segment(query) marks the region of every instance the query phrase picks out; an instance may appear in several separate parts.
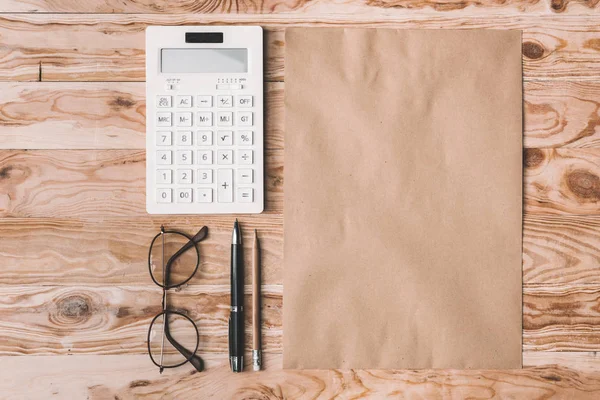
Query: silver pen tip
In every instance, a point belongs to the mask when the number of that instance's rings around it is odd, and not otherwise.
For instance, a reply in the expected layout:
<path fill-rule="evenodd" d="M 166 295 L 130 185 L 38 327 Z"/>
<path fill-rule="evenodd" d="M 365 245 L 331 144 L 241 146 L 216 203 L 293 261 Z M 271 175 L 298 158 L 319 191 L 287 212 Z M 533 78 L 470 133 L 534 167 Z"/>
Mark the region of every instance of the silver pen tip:
<path fill-rule="evenodd" d="M 253 369 L 254 371 L 258 371 L 261 369 L 262 361 L 262 354 L 261 350 L 254 350 L 252 351 L 253 359 Z"/>
<path fill-rule="evenodd" d="M 242 237 L 240 232 L 238 220 L 236 218 L 234 225 L 232 235 L 232 244 L 242 244 Z"/>

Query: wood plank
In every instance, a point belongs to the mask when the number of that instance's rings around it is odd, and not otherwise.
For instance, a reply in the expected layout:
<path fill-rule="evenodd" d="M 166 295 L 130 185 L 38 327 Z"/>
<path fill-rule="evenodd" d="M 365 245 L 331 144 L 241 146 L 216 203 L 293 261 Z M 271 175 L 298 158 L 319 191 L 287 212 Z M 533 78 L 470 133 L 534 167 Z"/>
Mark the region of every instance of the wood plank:
<path fill-rule="evenodd" d="M 145 152 L 137 150 L 59 150 L 13 151 L 5 150 L 0 152 L 0 217 L 34 216 L 74 217 L 93 216 L 100 217 L 146 215 L 145 206 Z M 265 150 L 265 188 L 266 192 L 265 213 L 280 213 L 283 208 L 282 186 L 283 182 L 283 150 Z"/>
<path fill-rule="evenodd" d="M 126 284 L 131 285 L 146 285 L 150 283 L 147 268 L 148 246 L 161 224 L 192 234 L 203 225 L 209 226 L 209 237 L 200 245 L 201 263 L 198 272 L 190 283 L 196 285 L 229 284 L 229 246 L 232 216 L 201 216 L 179 217 L 143 216 L 134 218 L 68 219 L 46 218 L 0 218 L 0 229 L 2 236 L 0 243 L 0 255 L 3 261 L 3 271 L 0 275 L 0 285 L 90 285 L 97 286 Z M 523 280 L 525 284 L 600 284 L 600 216 L 574 216 L 526 215 L 524 219 L 523 248 Z M 263 251 L 263 284 L 275 285 L 283 284 L 283 218 L 277 215 L 239 216 L 242 228 L 253 227 L 259 230 Z M 250 277 L 249 257 L 247 258 L 246 273 Z M 250 241 L 246 241 L 246 251 L 250 251 Z"/>
<path fill-rule="evenodd" d="M 0 16 L 0 32 L 3 42 L 0 60 L 0 80 L 103 81 L 144 81 L 144 30 L 147 25 L 226 24 L 260 24 L 266 28 L 265 43 L 265 78 L 270 81 L 283 80 L 284 26 L 325 26 L 392 27 L 406 29 L 433 29 L 446 28 L 467 29 L 490 28 L 523 30 L 523 71 L 526 79 L 541 78 L 588 78 L 597 79 L 600 75 L 600 55 L 598 51 L 600 16 L 557 16 L 551 15 L 475 17 L 455 16 L 417 16 L 408 14 L 395 17 L 387 15 L 374 18 L 351 15 L 321 15 L 317 18 L 312 16 L 287 14 L 255 15 L 208 15 L 204 14 L 172 15 L 148 14 L 127 15 L 119 14 L 63 14 L 57 15 L 35 14 L 4 14 Z"/>
<path fill-rule="evenodd" d="M 600 284 L 600 216 L 561 216 L 528 214 L 524 218 L 523 241 L 523 282 L 530 284 L 567 284 L 571 283 L 594 284 Z"/>
<path fill-rule="evenodd" d="M 147 216 L 134 218 L 70 219 L 16 218 L 0 218 L 2 271 L 0 275 L 0 285 L 73 285 L 114 286 L 125 282 L 129 285 L 151 285 L 148 269 L 148 248 L 153 238 L 159 231 L 161 223 L 167 228 L 182 231 L 192 235 L 205 225 L 209 228 L 208 236 L 199 246 L 201 257 L 199 269 L 190 283 L 194 285 L 228 285 L 230 281 L 230 248 L 233 217 L 229 215 L 221 216 Z M 252 241 L 250 228 L 258 230 L 262 249 L 262 284 L 282 284 L 283 238 L 283 217 L 274 215 L 256 215 L 252 216 L 239 216 L 243 234 L 246 254 L 251 254 Z M 245 276 L 251 276 L 251 257 L 246 257 Z"/>
<path fill-rule="evenodd" d="M 391 15 L 396 16 L 418 11 L 419 14 L 432 15 L 464 10 L 472 15 L 536 13 L 548 14 L 552 13 L 573 14 L 588 14 L 598 11 L 598 3 L 593 1 L 562 0 L 558 1 L 539 1 L 515 0 L 507 2 L 492 0 L 449 2 L 438 0 L 374 0 L 366 2 L 347 0 L 340 2 L 325 0 L 303 1 L 269 0 L 258 2 L 247 0 L 233 2 L 229 1 L 201 2 L 193 0 L 181 0 L 174 3 L 167 0 L 155 0 L 151 3 L 134 1 L 104 0 L 4 0 L 2 12 L 51 13 L 166 13 L 174 14 L 183 13 L 193 13 L 214 14 L 218 13 L 247 14 L 294 13 L 306 15 L 345 15 L 351 12 L 357 15 L 382 16 Z"/>
<path fill-rule="evenodd" d="M 529 149 L 525 151 L 524 162 L 525 209 L 527 213 L 535 214 L 542 213 L 565 214 L 598 214 L 600 210 L 600 149 L 566 149 Z"/>
<path fill-rule="evenodd" d="M 145 215 L 145 152 L 134 150 L 37 150 L 33 151 L 15 150 L 2 150 L 0 154 L 0 217 L 81 217 L 140 216 Z M 598 215 L 600 210 L 600 149 L 530 149 L 525 152 L 524 165 L 525 212 L 529 214 L 567 214 Z M 283 150 L 266 150 L 265 158 L 266 213 L 280 214 L 283 209 Z"/>
<path fill-rule="evenodd" d="M 40 286 L 0 286 L 0 355 L 102 354 L 141 354 L 146 352 L 146 333 L 151 320 L 160 310 L 161 291 L 157 286 L 73 286 L 64 287 Z M 560 285 L 545 287 L 524 285 L 523 348 L 527 351 L 600 351 L 600 285 Z M 229 285 L 194 285 L 173 293 L 168 297 L 172 308 L 184 310 L 197 322 L 201 337 L 201 351 L 211 353 L 227 353 L 227 324 L 229 313 Z M 266 284 L 263 288 L 263 345 L 266 352 L 278 353 L 282 352 L 282 302 L 283 286 Z M 251 300 L 248 294 L 245 306 L 248 311 L 246 332 L 250 335 Z M 246 293 L 251 293 L 248 285 Z M 248 337 L 247 344 L 252 344 Z"/>
<path fill-rule="evenodd" d="M 600 141 L 600 84 L 596 82 L 554 81 L 533 81 L 524 83 L 524 146 L 531 148 L 556 147 L 599 147 Z"/>
<path fill-rule="evenodd" d="M 3 82 L 0 86 L 0 149 L 145 149 L 145 113 L 146 103 L 144 82 L 125 83 L 109 82 L 27 82 L 18 83 Z M 265 143 L 266 148 L 283 148 L 283 83 L 266 83 L 265 92 L 265 100 L 267 109 Z"/>
<path fill-rule="evenodd" d="M 538 367 L 549 366 L 549 365 L 566 367 L 574 370 L 591 373 L 600 373 L 600 355 L 596 352 L 562 352 L 540 351 L 525 351 L 523 354 L 523 363 L 524 367 Z"/>
<path fill-rule="evenodd" d="M 71 356 L 0 357 L 5 379 L 0 380 L 0 391 L 8 398 L 47 399 L 51 397 L 77 399 L 131 399 L 160 397 L 164 399 L 196 399 L 201 398 L 238 399 L 287 399 L 340 398 L 349 399 L 400 398 L 457 398 L 516 398 L 539 399 L 546 398 L 592 400 L 600 397 L 600 375 L 595 371 L 579 371 L 568 366 L 577 363 L 584 353 L 536 353 L 544 357 L 558 356 L 568 362 L 567 366 L 552 365 L 531 367 L 520 370 L 490 371 L 468 370 L 395 370 L 389 371 L 367 370 L 281 370 L 282 355 L 269 354 L 264 357 L 266 370 L 258 373 L 231 374 L 225 355 L 202 355 L 207 369 L 199 374 L 187 366 L 165 371 L 161 376 L 145 355 L 116 356 Z M 523 358 L 527 360 L 532 353 L 525 353 Z"/>
<path fill-rule="evenodd" d="M 0 148 L 7 149 L 145 149 L 145 84 L 140 82 L 123 83 L 107 82 L 2 82 L 0 86 Z M 600 83 L 592 81 L 531 81 L 524 84 L 525 104 L 524 142 L 526 147 L 534 148 L 555 147 L 600 147 Z M 265 91 L 266 111 L 266 125 L 265 146 L 269 149 L 283 148 L 284 116 L 284 84 L 280 82 L 266 83 Z"/>
<path fill-rule="evenodd" d="M 545 285 L 543 286 L 525 286 L 523 297 L 523 350 L 542 351 L 600 351 L 600 285 Z"/>
<path fill-rule="evenodd" d="M 161 312 L 162 291 L 157 285 L 148 286 L 96 287 L 74 286 L 58 288 L 49 286 L 23 287 L 0 287 L 0 355 L 103 354 L 147 354 L 146 337 L 152 317 Z M 209 286 L 188 286 L 170 293 L 168 297 L 169 308 L 186 312 L 197 324 L 200 335 L 199 351 L 210 353 L 226 353 L 228 348 L 228 321 L 230 310 L 230 285 Z M 280 353 L 282 349 L 282 286 L 262 286 L 262 325 L 263 351 Z M 251 350 L 251 299 L 249 295 L 245 299 L 246 315 L 247 351 Z M 252 290 L 247 285 L 246 294 Z"/>

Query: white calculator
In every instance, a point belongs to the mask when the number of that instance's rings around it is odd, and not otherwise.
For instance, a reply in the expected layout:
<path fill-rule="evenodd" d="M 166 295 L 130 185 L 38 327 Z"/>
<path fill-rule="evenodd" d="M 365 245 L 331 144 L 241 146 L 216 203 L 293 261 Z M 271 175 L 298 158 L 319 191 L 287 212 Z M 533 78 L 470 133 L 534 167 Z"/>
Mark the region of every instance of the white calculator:
<path fill-rule="evenodd" d="M 262 28 L 257 26 L 153 26 L 146 29 L 146 102 L 147 106 L 146 175 L 147 213 L 156 214 L 261 213 L 264 207 L 263 82 L 263 41 Z"/>

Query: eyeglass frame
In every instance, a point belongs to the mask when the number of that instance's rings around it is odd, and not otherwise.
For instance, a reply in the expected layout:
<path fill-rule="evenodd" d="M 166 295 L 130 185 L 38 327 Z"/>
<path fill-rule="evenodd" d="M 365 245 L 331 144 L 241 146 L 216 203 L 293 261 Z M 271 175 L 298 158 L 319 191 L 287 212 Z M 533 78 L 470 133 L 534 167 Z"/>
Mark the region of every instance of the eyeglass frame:
<path fill-rule="evenodd" d="M 209 229 L 204 225 L 193 237 L 185 233 L 172 230 L 167 231 L 161 224 L 161 229 L 151 242 L 148 255 L 148 267 L 151 278 L 156 285 L 162 288 L 163 292 L 162 301 L 162 311 L 153 318 L 148 329 L 147 342 L 147 348 L 151 361 L 158 367 L 161 375 L 165 368 L 175 368 L 190 362 L 198 372 L 202 371 L 204 367 L 202 359 L 195 354 L 199 347 L 199 333 L 198 328 L 194 321 L 187 315 L 179 311 L 167 309 L 167 290 L 183 286 L 191 280 L 198 270 L 200 263 L 200 253 L 197 244 L 206 238 Z M 154 276 L 151 261 L 152 251 L 155 241 L 167 234 L 173 234 L 180 235 L 188 239 L 188 242 L 180 249 L 172 255 L 164 266 L 163 280 L 164 284 L 159 283 Z M 163 365 L 157 362 L 152 355 L 150 344 L 152 328 L 156 320 L 164 315 L 163 331 L 164 335 L 167 339 L 185 358 L 185 360 L 175 365 Z M 168 315 L 178 315 L 188 320 L 194 328 L 196 333 L 196 345 L 194 351 L 191 352 L 179 343 L 171 336 L 168 325 Z M 169 284 L 170 271 L 171 265 L 176 259 L 192 247 L 195 248 L 197 256 L 197 262 L 195 268 L 188 278 L 181 282 L 176 284 Z"/>

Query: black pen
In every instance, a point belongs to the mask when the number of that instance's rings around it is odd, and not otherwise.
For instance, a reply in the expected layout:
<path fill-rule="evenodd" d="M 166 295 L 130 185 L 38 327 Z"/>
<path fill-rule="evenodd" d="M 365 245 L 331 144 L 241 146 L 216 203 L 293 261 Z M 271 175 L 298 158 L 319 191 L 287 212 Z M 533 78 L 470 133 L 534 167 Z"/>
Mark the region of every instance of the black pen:
<path fill-rule="evenodd" d="M 230 366 L 233 372 L 242 372 L 243 368 L 244 340 L 244 315 L 243 311 L 244 293 L 244 278 L 243 273 L 244 269 L 242 253 L 242 239 L 237 219 L 235 220 L 232 236 L 231 253 L 231 307 L 229 321 L 229 354 Z"/>

